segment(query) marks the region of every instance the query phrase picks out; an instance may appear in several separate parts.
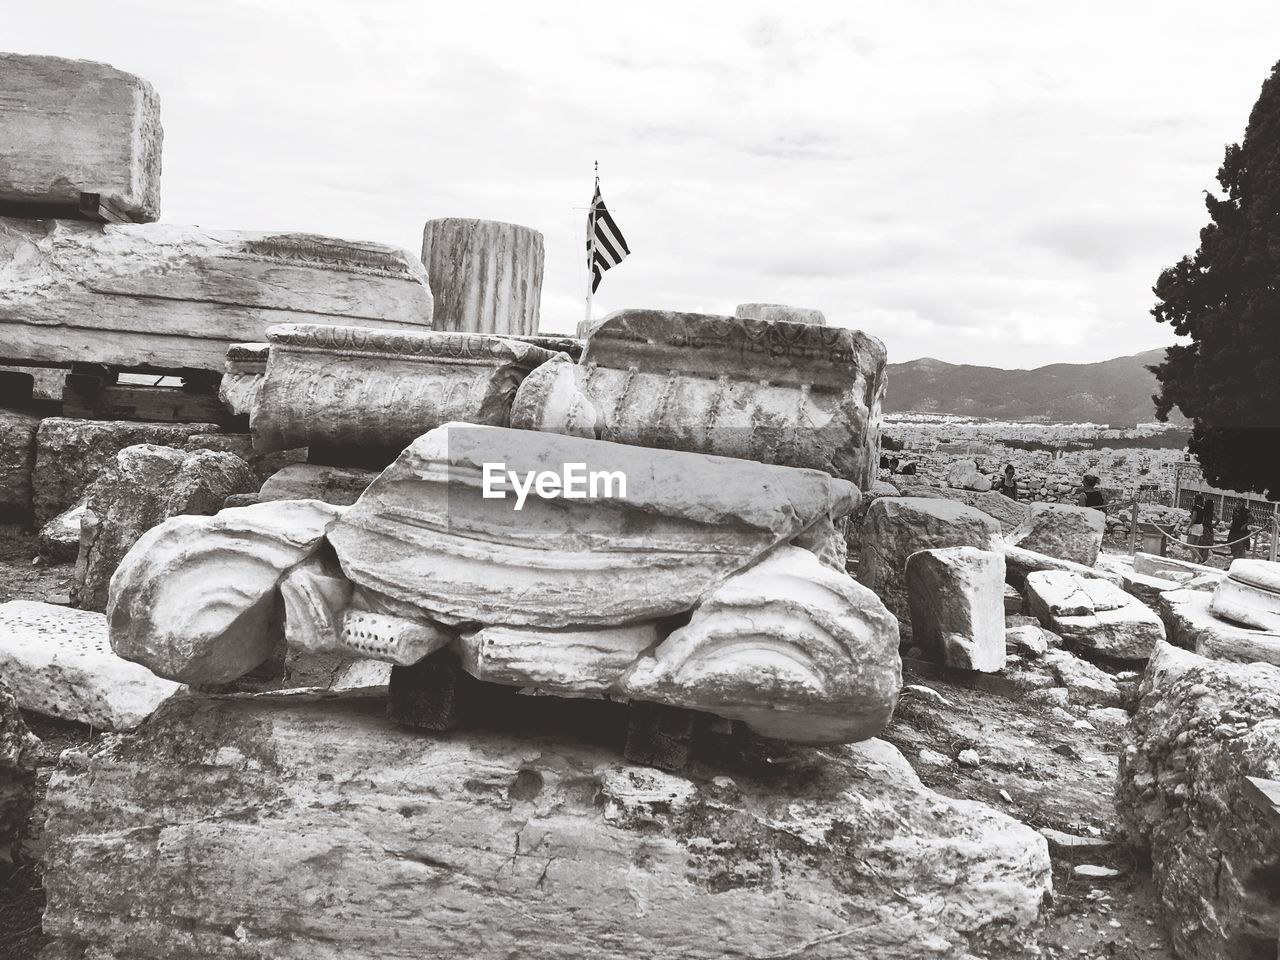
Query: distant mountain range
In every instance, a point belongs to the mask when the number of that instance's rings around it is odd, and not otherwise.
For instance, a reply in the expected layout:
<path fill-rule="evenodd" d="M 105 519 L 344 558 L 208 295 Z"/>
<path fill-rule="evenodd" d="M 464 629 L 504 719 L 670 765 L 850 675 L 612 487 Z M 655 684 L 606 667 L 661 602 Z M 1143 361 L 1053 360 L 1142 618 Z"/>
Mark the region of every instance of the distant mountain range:
<path fill-rule="evenodd" d="M 1053 364 L 1029 370 L 1013 370 L 971 365 L 958 365 L 927 358 L 887 366 L 888 382 L 884 411 L 889 413 L 928 412 L 1025 421 L 1105 423 L 1120 426 L 1155 420 L 1153 396 L 1157 391 L 1157 380 L 1145 367 L 1162 361 L 1165 351 L 1161 348 L 1129 356 L 1088 364 Z M 1175 409 L 1170 419 L 1185 424 Z"/>

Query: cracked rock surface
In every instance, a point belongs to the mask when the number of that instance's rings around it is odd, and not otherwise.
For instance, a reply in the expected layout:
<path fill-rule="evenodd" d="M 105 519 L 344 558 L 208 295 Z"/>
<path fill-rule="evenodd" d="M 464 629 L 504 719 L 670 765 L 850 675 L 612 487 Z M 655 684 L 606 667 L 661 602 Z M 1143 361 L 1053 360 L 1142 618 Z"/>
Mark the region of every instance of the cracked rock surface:
<path fill-rule="evenodd" d="M 1131 842 L 1150 851 L 1156 890 L 1179 957 L 1209 960 L 1274 955 L 1280 918 L 1280 827 L 1245 797 L 1245 775 L 1280 780 L 1280 668 L 1265 663 L 1241 664 L 1212 660 L 1161 642 L 1149 664 L 1141 685 L 1139 706 L 1130 726 L 1130 739 L 1120 763 L 1117 791 L 1118 812 Z"/>
<path fill-rule="evenodd" d="M 676 776 L 626 762 L 604 740 L 621 715 L 614 704 L 522 700 L 518 722 L 427 737 L 387 726 L 379 701 L 348 700 L 319 703 L 187 697 L 171 702 L 136 735 L 106 738 L 88 751 L 66 753 L 49 789 L 46 934 L 90 945 L 95 956 L 244 958 L 627 957 L 955 957 L 1020 955 L 1041 921 L 1051 884 L 1047 844 L 1037 832 L 982 804 L 942 796 L 923 786 L 900 753 L 882 741 L 818 750 L 757 743 L 761 755 Z"/>

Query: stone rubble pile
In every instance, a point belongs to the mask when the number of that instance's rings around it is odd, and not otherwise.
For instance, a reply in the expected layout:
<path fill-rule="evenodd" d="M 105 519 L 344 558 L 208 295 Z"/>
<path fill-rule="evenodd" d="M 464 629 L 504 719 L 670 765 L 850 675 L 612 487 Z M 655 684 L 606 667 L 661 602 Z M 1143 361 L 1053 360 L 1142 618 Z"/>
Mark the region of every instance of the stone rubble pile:
<path fill-rule="evenodd" d="M 879 740 L 902 689 L 902 653 L 1016 688 L 1047 711 L 1087 705 L 1100 723 L 1122 724 L 1150 657 L 1121 796 L 1158 865 L 1171 918 L 1225 916 L 1251 936 L 1271 920 L 1251 885 L 1261 827 L 1228 838 L 1213 809 L 1236 810 L 1234 774 L 1273 776 L 1268 692 L 1248 711 L 1237 704 L 1280 664 L 1278 565 L 1239 560 L 1228 573 L 1141 555 L 1130 562 L 1103 553 L 1104 516 L 1068 503 L 1017 503 L 998 494 L 973 460 L 953 463 L 944 487 L 878 481 L 886 350 L 874 336 L 827 323 L 819 311 L 753 302 L 729 317 L 644 309 L 618 310 L 569 337 L 539 334 L 542 235 L 519 225 L 450 218 L 426 223 L 421 259 L 390 247 L 301 234 L 222 233 L 158 224 L 159 102 L 146 83 L 101 65 L 3 56 L 37 113 L 42 82 L 81 88 L 100 121 L 43 153 L 26 127 L 11 141 L 30 161 L 0 172 L 0 364 L 66 368 L 65 405 L 155 411 L 154 395 L 119 379 L 140 372 L 178 376 L 209 417 L 53 417 L 32 402 L 0 411 L 0 516 L 40 525 L 46 556 L 77 559 L 72 608 L 24 601 L 0 604 L 0 670 L 23 709 L 125 732 L 66 755 L 49 793 L 46 931 L 109 956 L 409 957 L 430 948 L 464 955 L 797 956 L 808 951 L 959 958 L 1026 949 L 1052 890 L 1045 838 L 985 806 L 946 799 L 922 786 L 895 748 Z M 6 841 L 6 797 L 26 790 L 30 742 L 0 688 L 0 857 Z M 1201 848 L 1188 852 L 1163 817 L 1227 852 L 1228 882 L 1209 892 Z M 1195 657 L 1195 685 L 1170 679 L 1179 656 Z M 1208 921 L 1186 943 L 1231 937 Z M 1221 684 L 1235 712 L 1208 715 Z M 571 469 L 593 492 L 571 494 Z"/>

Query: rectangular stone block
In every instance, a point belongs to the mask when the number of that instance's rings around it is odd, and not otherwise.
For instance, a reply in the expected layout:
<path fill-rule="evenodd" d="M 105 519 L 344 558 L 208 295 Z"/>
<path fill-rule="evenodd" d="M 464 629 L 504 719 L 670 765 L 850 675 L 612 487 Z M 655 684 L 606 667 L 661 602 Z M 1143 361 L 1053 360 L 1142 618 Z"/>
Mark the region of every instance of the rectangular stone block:
<path fill-rule="evenodd" d="M 100 62 L 0 53 L 0 211 L 22 216 L 74 215 L 82 206 L 82 195 L 97 195 L 89 204 L 104 206 L 112 219 L 149 223 L 159 218 L 162 135 L 159 98 L 149 82 Z"/>
<path fill-rule="evenodd" d="M 34 414 L 0 408 L 0 522 L 29 522 L 32 514 L 32 475 L 35 458 L 35 439 L 40 418 Z"/>
<path fill-rule="evenodd" d="M 880 341 L 859 331 L 814 325 L 652 310 L 622 310 L 604 318 L 590 330 L 583 363 L 582 388 L 597 408 L 599 439 L 638 445 L 713 454 L 826 471 L 868 490 L 877 470 L 886 350 Z"/>
<path fill-rule="evenodd" d="M 154 676 L 147 668 L 118 657 L 109 648 L 106 618 L 102 614 L 37 602 L 15 600 L 0 605 L 0 672 L 22 708 L 108 730 L 126 730 L 137 726 L 163 702 L 178 691 L 180 684 Z"/>
<path fill-rule="evenodd" d="M 184 448 L 190 436 L 217 432 L 217 425 L 204 423 L 170 424 L 111 421 L 89 421 L 61 418 L 45 418 L 40 424 L 36 434 L 33 476 L 33 503 L 36 520 L 41 525 L 75 504 L 100 471 L 125 447 L 145 443 Z"/>
<path fill-rule="evenodd" d="M 110 226 L 66 220 L 0 220 L 0 361 L 64 364 L 75 362 L 164 371 L 199 370 L 222 374 L 229 345 L 264 340 L 267 327 L 277 323 L 346 324 L 397 330 L 430 329 L 433 302 L 422 263 L 407 252 L 387 246 L 305 234 L 276 234 L 218 231 L 164 224 Z"/>

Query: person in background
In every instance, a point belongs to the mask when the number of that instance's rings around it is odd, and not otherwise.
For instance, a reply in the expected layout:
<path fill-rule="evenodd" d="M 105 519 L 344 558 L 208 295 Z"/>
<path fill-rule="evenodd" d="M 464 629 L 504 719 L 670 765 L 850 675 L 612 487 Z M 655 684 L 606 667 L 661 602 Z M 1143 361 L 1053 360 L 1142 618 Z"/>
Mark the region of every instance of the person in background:
<path fill-rule="evenodd" d="M 1077 505 L 1100 510 L 1105 513 L 1105 509 L 1107 501 L 1104 493 L 1099 487 L 1100 480 L 1097 476 L 1086 474 L 1083 478 L 1083 488 L 1077 500 Z"/>
<path fill-rule="evenodd" d="M 1200 494 L 1195 494 L 1190 513 L 1190 523 L 1187 533 L 1187 542 L 1198 545 L 1193 551 L 1196 561 L 1204 564 L 1208 560 L 1214 540 L 1213 525 L 1214 503 Z"/>
<path fill-rule="evenodd" d="M 1005 467 L 1003 475 L 998 481 L 995 487 L 996 491 L 1011 499 L 1016 501 L 1018 498 L 1018 485 L 1013 464 L 1009 464 Z"/>
<path fill-rule="evenodd" d="M 1251 546 L 1250 529 L 1251 516 L 1248 508 L 1244 502 L 1238 502 L 1233 511 L 1228 536 L 1228 540 L 1233 558 L 1243 557 L 1249 550 Z"/>

